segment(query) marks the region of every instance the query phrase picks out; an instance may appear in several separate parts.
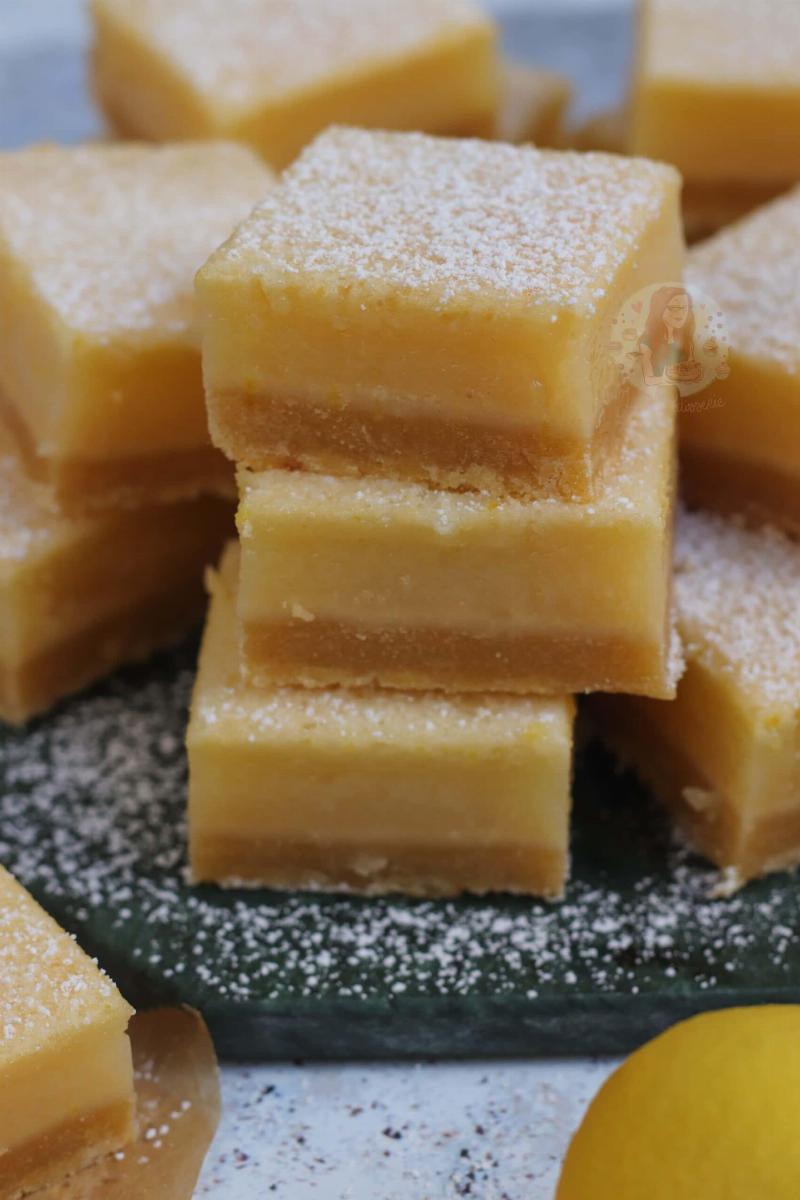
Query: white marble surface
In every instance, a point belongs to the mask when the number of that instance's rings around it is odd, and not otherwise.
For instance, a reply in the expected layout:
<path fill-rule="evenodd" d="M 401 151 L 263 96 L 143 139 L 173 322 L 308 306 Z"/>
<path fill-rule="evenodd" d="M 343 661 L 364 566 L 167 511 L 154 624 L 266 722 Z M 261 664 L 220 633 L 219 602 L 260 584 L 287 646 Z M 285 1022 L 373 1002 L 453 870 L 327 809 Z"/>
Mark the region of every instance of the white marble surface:
<path fill-rule="evenodd" d="M 196 1196 L 225 1200 L 265 1200 L 273 1196 L 287 1200 L 447 1200 L 465 1196 L 480 1200 L 551 1200 L 565 1146 L 588 1101 L 610 1068 L 606 1063 L 545 1061 L 479 1062 L 464 1063 L 381 1064 L 223 1065 L 222 1074 L 224 1105 L 222 1123 L 203 1172 Z M 81 52 L 88 33 L 83 0 L 0 0 L 0 72 L 4 57 L 32 46 L 57 42 Z M 499 12 L 612 7 L 616 0 L 492 0 L 489 6 Z"/>
<path fill-rule="evenodd" d="M 389 1200 L 552 1200 L 565 1145 L 592 1095 L 611 1069 L 608 1062 L 493 1062 L 368 1065 L 314 1064 L 223 1068 L 224 1119 L 202 1174 L 196 1197 L 225 1200 Z"/>

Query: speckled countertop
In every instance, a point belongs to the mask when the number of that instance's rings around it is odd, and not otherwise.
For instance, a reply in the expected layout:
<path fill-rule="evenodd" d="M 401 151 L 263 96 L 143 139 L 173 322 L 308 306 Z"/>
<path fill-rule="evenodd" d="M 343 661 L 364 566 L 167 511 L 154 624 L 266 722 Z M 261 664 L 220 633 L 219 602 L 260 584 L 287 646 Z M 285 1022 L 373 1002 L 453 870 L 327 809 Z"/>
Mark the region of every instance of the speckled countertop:
<path fill-rule="evenodd" d="M 587 1103 L 609 1071 L 608 1063 L 538 1061 L 475 1063 L 222 1065 L 223 1119 L 197 1189 L 197 1196 L 226 1200 L 257 1200 L 273 1196 L 293 1200 L 447 1200 L 461 1196 L 485 1200 L 551 1200 L 564 1148 Z M 81 0 L 0 0 L 0 145 L 48 136 L 58 139 L 92 135 L 98 129 L 86 99 L 65 108 L 63 98 L 77 93 L 86 28 Z M 543 0 L 549 9 L 621 7 L 627 0 Z M 541 0 L 494 0 L 489 7 L 533 12 Z M 35 119 L 30 135 L 20 128 L 20 116 Z M 41 120 L 46 109 L 52 113 L 52 128 Z M 45 80 L 53 90 L 49 100 L 41 85 Z M 20 87 L 29 82 L 28 100 Z"/>
<path fill-rule="evenodd" d="M 587 1103 L 609 1071 L 609 1064 L 579 1061 L 519 1062 L 494 1062 L 369 1065 L 308 1064 L 223 1067 L 224 1118 L 195 1194 L 226 1200 L 254 1200 L 273 1196 L 290 1200 L 453 1200 L 462 1196 L 483 1200 L 551 1200 L 565 1146 Z"/>

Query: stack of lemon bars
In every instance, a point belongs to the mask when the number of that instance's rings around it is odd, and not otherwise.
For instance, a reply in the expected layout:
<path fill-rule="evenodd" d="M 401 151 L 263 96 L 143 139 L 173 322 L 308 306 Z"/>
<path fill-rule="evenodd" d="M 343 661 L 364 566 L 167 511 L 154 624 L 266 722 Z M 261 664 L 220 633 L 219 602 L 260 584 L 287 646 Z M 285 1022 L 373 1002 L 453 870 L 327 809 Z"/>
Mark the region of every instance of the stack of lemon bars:
<path fill-rule="evenodd" d="M 238 546 L 230 545 L 216 574 L 189 729 L 191 866 L 196 880 L 434 895 L 495 890 L 558 896 L 567 875 L 574 692 L 602 691 L 670 698 L 677 682 L 670 605 L 676 406 L 671 389 L 645 395 L 627 387 L 608 350 L 611 325 L 628 296 L 684 270 L 678 175 L 671 167 L 638 160 L 334 127 L 317 138 L 199 273 L 196 286 L 211 437 L 238 466 Z"/>

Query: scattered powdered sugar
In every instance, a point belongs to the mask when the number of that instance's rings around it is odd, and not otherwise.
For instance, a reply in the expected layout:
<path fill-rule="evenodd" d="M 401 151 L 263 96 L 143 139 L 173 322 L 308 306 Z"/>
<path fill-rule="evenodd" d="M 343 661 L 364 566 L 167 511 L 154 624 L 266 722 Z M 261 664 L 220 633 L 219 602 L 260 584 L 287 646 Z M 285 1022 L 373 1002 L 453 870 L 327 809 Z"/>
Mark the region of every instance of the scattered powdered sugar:
<path fill-rule="evenodd" d="M 103 145 L 72 147 L 38 146 L 0 155 L 0 237 L 23 279 L 29 278 L 32 291 L 53 307 L 68 328 L 102 337 L 147 332 L 168 340 L 193 340 L 193 275 L 272 184 L 272 174 L 248 149 L 228 143 L 200 142 L 162 147 L 135 145 Z"/>
<path fill-rule="evenodd" d="M 280 183 L 214 259 L 212 270 L 244 267 L 276 285 L 321 286 L 372 289 L 372 297 L 412 289 L 442 306 L 460 300 L 490 306 L 509 301 L 592 314 L 638 249 L 647 230 L 676 193 L 678 177 L 672 168 L 647 161 L 600 154 L 548 151 L 489 142 L 334 128 L 321 135 L 284 174 Z"/>
<path fill-rule="evenodd" d="M 126 24 L 136 27 L 144 43 L 165 59 L 202 94 L 212 110 L 222 107 L 243 111 L 328 82 L 333 90 L 348 73 L 364 74 L 368 68 L 377 71 L 407 55 L 429 51 L 437 41 L 469 35 L 489 25 L 477 5 L 468 0 L 403 0 L 401 12 L 390 0 L 225 0 L 223 7 L 215 0 L 98 0 L 98 8 L 117 15 Z"/>
<path fill-rule="evenodd" d="M 533 1003 L 540 997 L 561 997 L 567 1014 L 571 996 L 593 993 L 632 995 L 663 992 L 671 979 L 694 992 L 722 988 L 756 956 L 762 991 L 785 986 L 798 948 L 791 896 L 779 880 L 752 885 L 727 901 L 708 898 L 716 873 L 701 867 L 682 849 L 668 848 L 657 820 L 629 780 L 623 785 L 602 757 L 577 770 L 574 879 L 562 904 L 507 897 L 438 902 L 221 890 L 211 887 L 190 888 L 185 881 L 185 762 L 182 743 L 191 676 L 192 646 L 180 656 L 117 676 L 100 689 L 68 705 L 26 732 L 6 734 L 0 806 L 0 857 L 109 962 L 126 962 L 147 979 L 147 993 L 235 1014 L 241 1001 L 318 1001 L 322 1012 L 331 1000 L 392 996 L 396 1004 L 413 997 L 446 998 L 487 995 Z"/>
<path fill-rule="evenodd" d="M 800 700 L 800 546 L 774 529 L 750 530 L 735 519 L 697 512 L 679 514 L 675 553 L 675 592 L 679 631 L 684 641 L 687 659 L 699 658 L 713 669 L 728 671 L 750 704 L 771 714 L 781 710 L 793 723 Z"/>
<path fill-rule="evenodd" d="M 644 22 L 644 76 L 668 79 L 672 83 L 687 81 L 709 89 L 726 84 L 736 89 L 748 84 L 769 90 L 785 86 L 796 88 L 798 61 L 800 57 L 800 4 L 795 0 L 648 0 Z M 695 99 L 698 120 L 702 120 L 702 101 Z"/>
<path fill-rule="evenodd" d="M 800 369 L 800 292 L 797 285 L 800 274 L 800 189 L 795 189 L 689 251 L 686 277 L 688 282 L 715 299 L 725 319 L 733 353 L 764 359 L 767 367 L 773 365 L 788 373 L 797 374 Z M 800 21 L 800 4 L 795 6 Z"/>
<path fill-rule="evenodd" d="M 69 935 L 59 928 L 12 877 L 0 867 L 0 1065 L 34 1052 L 61 1037 L 92 1023 L 104 1024 L 115 1009 L 123 1013 L 126 1006 L 111 982 L 83 952 Z"/>

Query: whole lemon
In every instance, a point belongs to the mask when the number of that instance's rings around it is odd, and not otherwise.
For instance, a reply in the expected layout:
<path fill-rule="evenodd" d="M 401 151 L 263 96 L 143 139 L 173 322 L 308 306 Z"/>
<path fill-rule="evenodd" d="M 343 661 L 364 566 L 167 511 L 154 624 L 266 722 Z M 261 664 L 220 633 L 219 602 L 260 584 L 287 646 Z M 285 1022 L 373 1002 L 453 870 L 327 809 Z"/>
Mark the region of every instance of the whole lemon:
<path fill-rule="evenodd" d="M 610 1076 L 591 1104 L 568 1149 L 557 1192 L 557 1200 L 798 1200 L 800 1196 L 800 1005 L 773 1005 L 716 1011 L 681 1022 L 637 1051 Z"/>

